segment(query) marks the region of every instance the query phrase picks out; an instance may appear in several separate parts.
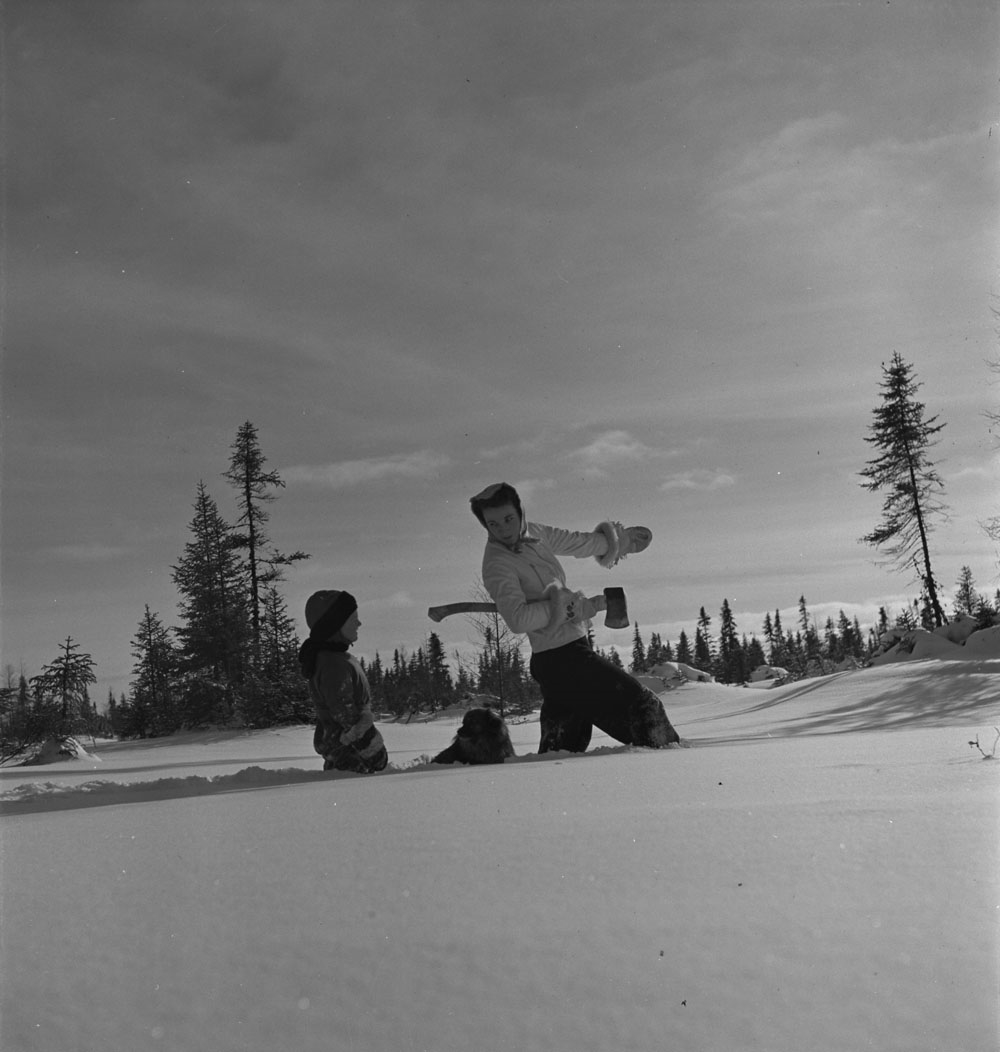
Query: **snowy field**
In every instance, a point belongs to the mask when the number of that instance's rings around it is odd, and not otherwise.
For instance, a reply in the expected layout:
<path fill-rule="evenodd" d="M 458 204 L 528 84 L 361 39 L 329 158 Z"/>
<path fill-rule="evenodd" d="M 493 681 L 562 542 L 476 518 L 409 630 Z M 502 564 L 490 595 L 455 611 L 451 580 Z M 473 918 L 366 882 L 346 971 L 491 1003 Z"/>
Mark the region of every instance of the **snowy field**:
<path fill-rule="evenodd" d="M 589 754 L 537 757 L 537 722 L 512 727 L 518 758 L 500 767 L 431 767 L 419 759 L 448 745 L 458 716 L 417 725 L 382 724 L 393 767 L 376 777 L 322 774 L 308 727 L 253 733 L 199 733 L 160 741 L 97 744 L 91 758 L 2 770 L 2 1008 L 0 1046 L 6 1052 L 320 1052 L 842 1052 L 996 1052 L 998 1045 L 998 760 L 987 760 L 968 743 L 976 737 L 989 753 L 1000 721 L 1000 657 L 979 660 L 897 662 L 769 689 L 691 683 L 663 695 L 668 712 L 692 748 L 659 752 L 621 748 L 596 735 Z"/>

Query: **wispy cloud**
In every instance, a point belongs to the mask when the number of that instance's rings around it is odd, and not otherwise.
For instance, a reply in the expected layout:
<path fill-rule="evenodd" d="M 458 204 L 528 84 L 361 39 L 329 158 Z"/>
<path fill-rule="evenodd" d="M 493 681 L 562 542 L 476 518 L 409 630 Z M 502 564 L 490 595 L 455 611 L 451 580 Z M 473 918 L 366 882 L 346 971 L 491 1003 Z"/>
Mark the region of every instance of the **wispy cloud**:
<path fill-rule="evenodd" d="M 529 437 L 520 438 L 514 441 L 493 447 L 480 449 L 479 456 L 482 460 L 515 459 L 523 457 L 536 455 L 539 448 L 549 444 L 553 437 L 545 432 L 540 433 L 534 433 Z"/>
<path fill-rule="evenodd" d="M 717 187 L 716 203 L 733 217 L 746 216 L 759 218 L 761 213 L 786 212 L 791 208 L 798 210 L 807 198 L 815 205 L 818 201 L 844 194 L 845 155 L 834 146 L 834 140 L 845 127 L 845 118 L 835 112 L 820 117 L 796 120 L 769 137 L 756 142 L 737 159 L 722 176 Z"/>
<path fill-rule="evenodd" d="M 991 463 L 967 466 L 958 470 L 950 476 L 950 481 L 955 482 L 970 479 L 975 481 L 995 479 L 1000 471 L 1000 455 Z"/>
<path fill-rule="evenodd" d="M 735 477 L 731 474 L 720 469 L 695 469 L 675 474 L 664 480 L 659 487 L 661 491 L 682 490 L 688 490 L 711 491 L 730 486 L 735 483 Z"/>
<path fill-rule="evenodd" d="M 326 465 L 312 465 L 294 466 L 283 469 L 281 473 L 284 480 L 333 489 L 345 488 L 394 477 L 415 478 L 431 478 L 449 466 L 451 460 L 447 456 L 427 450 L 421 450 L 411 453 L 344 461 Z"/>
<path fill-rule="evenodd" d="M 567 457 L 585 477 L 596 478 L 605 477 L 609 470 L 630 463 L 639 463 L 653 459 L 673 455 L 670 451 L 658 450 L 648 445 L 625 430 L 609 430 L 599 435 L 587 445 L 570 452 Z"/>
<path fill-rule="evenodd" d="M 918 229 L 935 220 L 932 213 L 961 195 L 965 187 L 949 184 L 949 157 L 962 156 L 971 148 L 971 134 L 964 132 L 905 140 L 892 136 L 867 140 L 858 138 L 858 129 L 843 113 L 832 112 L 813 118 L 795 120 L 747 147 L 724 168 L 716 182 L 712 200 L 720 216 L 741 225 L 784 223 L 794 228 L 807 228 L 820 244 L 836 245 L 839 236 L 868 237 L 875 228 L 915 225 Z"/>

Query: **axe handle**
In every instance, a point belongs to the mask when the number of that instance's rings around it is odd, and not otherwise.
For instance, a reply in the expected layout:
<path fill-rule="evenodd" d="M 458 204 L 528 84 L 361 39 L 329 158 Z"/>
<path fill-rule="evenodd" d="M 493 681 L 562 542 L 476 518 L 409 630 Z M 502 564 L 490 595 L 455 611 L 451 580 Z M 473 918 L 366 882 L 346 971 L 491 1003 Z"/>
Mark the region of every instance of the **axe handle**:
<path fill-rule="evenodd" d="M 428 617 L 436 623 L 451 615 L 462 613 L 482 613 L 497 612 L 496 603 L 478 602 L 459 602 L 428 608 Z"/>

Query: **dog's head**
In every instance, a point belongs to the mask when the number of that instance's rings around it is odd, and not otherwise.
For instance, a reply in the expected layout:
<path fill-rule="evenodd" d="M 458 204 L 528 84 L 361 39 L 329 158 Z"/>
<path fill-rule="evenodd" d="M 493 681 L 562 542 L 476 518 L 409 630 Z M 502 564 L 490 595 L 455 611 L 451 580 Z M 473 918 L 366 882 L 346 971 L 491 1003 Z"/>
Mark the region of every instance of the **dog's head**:
<path fill-rule="evenodd" d="M 464 715 L 462 723 L 457 732 L 458 737 L 475 739 L 486 738 L 496 738 L 502 735 L 504 730 L 504 722 L 498 714 L 488 708 L 474 708 L 467 711 Z"/>

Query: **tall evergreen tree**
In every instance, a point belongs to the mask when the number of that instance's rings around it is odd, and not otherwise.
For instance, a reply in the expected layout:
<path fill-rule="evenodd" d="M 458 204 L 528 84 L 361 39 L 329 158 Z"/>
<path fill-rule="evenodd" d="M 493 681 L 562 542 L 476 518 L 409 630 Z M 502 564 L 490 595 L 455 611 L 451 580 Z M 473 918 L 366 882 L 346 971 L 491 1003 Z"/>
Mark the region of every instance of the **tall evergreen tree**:
<path fill-rule="evenodd" d="M 751 672 L 760 666 L 768 664 L 763 646 L 756 636 L 752 635 L 749 642 L 743 637 L 742 649 L 744 657 L 744 683 Z"/>
<path fill-rule="evenodd" d="M 775 651 L 775 634 L 773 625 L 769 612 L 765 612 L 764 620 L 762 626 L 762 631 L 768 650 L 768 655 L 773 655 Z M 769 663 L 775 664 L 773 658 Z"/>
<path fill-rule="evenodd" d="M 94 673 L 95 663 L 89 654 L 80 652 L 79 645 L 73 642 L 72 637 L 68 637 L 61 645 L 59 656 L 49 664 L 43 667 L 40 673 L 30 681 L 38 700 L 50 713 L 46 734 L 56 736 L 78 733 L 87 729 L 87 712 L 89 705 L 88 686 L 97 681 Z"/>
<path fill-rule="evenodd" d="M 457 670 L 457 678 L 455 682 L 455 692 L 459 698 L 475 693 L 475 680 L 460 652 L 456 649 L 453 655 L 454 663 Z"/>
<path fill-rule="evenodd" d="M 693 657 L 689 641 L 685 631 L 682 629 L 679 635 L 676 653 L 676 662 L 693 666 Z"/>
<path fill-rule="evenodd" d="M 454 686 L 451 674 L 440 638 L 435 632 L 431 632 L 428 637 L 427 644 L 427 665 L 430 684 L 438 708 L 446 707 L 454 700 Z"/>
<path fill-rule="evenodd" d="M 971 617 L 975 617 L 980 604 L 980 597 L 975 587 L 971 569 L 967 566 L 962 566 L 956 586 L 956 590 L 953 602 L 953 608 L 956 616 L 967 615 Z"/>
<path fill-rule="evenodd" d="M 711 618 L 707 614 L 704 607 L 701 607 L 695 632 L 694 663 L 695 667 L 707 672 L 712 672 L 715 664 L 715 649 L 711 634 Z"/>
<path fill-rule="evenodd" d="M 810 617 L 804 596 L 799 597 L 799 620 L 804 660 L 806 668 L 811 663 L 819 662 L 821 658 L 819 636 L 816 628 Z"/>
<path fill-rule="evenodd" d="M 710 642 L 703 633 L 701 626 L 696 626 L 695 633 L 694 656 L 693 665 L 703 671 L 708 672 L 712 671 L 714 664 L 714 658 Z"/>
<path fill-rule="evenodd" d="M 172 577 L 181 597 L 179 607 L 184 622 L 177 630 L 183 666 L 189 680 L 185 685 L 186 722 L 190 724 L 232 716 L 235 694 L 244 681 L 245 657 L 250 630 L 244 569 L 238 557 L 231 527 L 222 517 L 214 500 L 208 493 L 203 482 L 199 482 L 195 505 L 195 515 L 190 525 L 193 539 L 186 544 L 183 556 L 172 570 Z"/>
<path fill-rule="evenodd" d="M 130 699 L 127 716 L 116 714 L 120 733 L 129 736 L 148 737 L 171 733 L 181 725 L 180 708 L 179 656 L 169 631 L 147 605 L 132 642 L 132 654 L 135 659 Z"/>
<path fill-rule="evenodd" d="M 299 644 L 294 619 L 289 615 L 285 599 L 275 586 L 267 585 L 262 592 L 260 616 L 260 671 L 271 680 L 284 680 L 290 670 L 301 680 L 301 672 L 297 657 Z"/>
<path fill-rule="evenodd" d="M 745 671 L 743 667 L 743 655 L 737 630 L 737 626 L 727 599 L 724 599 L 720 614 L 720 630 L 718 654 L 713 672 L 720 681 L 726 683 L 745 683 Z"/>
<path fill-rule="evenodd" d="M 924 420 L 924 404 L 915 399 L 921 385 L 913 378 L 913 368 L 895 351 L 889 366 L 883 364 L 882 403 L 874 411 L 874 420 L 864 440 L 881 451 L 860 474 L 866 481 L 860 485 L 871 492 L 885 491 L 881 524 L 861 539 L 863 543 L 885 550 L 900 570 L 914 568 L 922 584 L 935 626 L 947 621 L 937 595 L 937 585 L 932 571 L 929 540 L 934 518 L 944 513 L 945 508 L 940 499 L 944 486 L 927 454 L 945 424 L 936 424 L 937 416 Z"/>
<path fill-rule="evenodd" d="M 780 609 L 775 609 L 772 625 L 772 631 L 773 639 L 770 646 L 769 657 L 769 663 L 773 666 L 789 669 L 791 662 L 780 614 Z"/>
<path fill-rule="evenodd" d="M 277 471 L 265 471 L 266 459 L 261 451 L 255 426 L 248 420 L 239 429 L 231 450 L 230 467 L 223 475 L 236 489 L 239 514 L 232 537 L 232 543 L 246 551 L 248 578 L 252 665 L 255 670 L 262 665 L 261 624 L 265 588 L 281 579 L 282 567 L 309 557 L 298 550 L 291 555 L 284 555 L 273 549 L 265 527 L 269 519 L 267 505 L 275 499 L 274 489 L 285 486 Z"/>
<path fill-rule="evenodd" d="M 634 628 L 630 671 L 635 674 L 641 674 L 646 671 L 646 650 L 640 632 L 638 622 L 634 622 Z"/>

